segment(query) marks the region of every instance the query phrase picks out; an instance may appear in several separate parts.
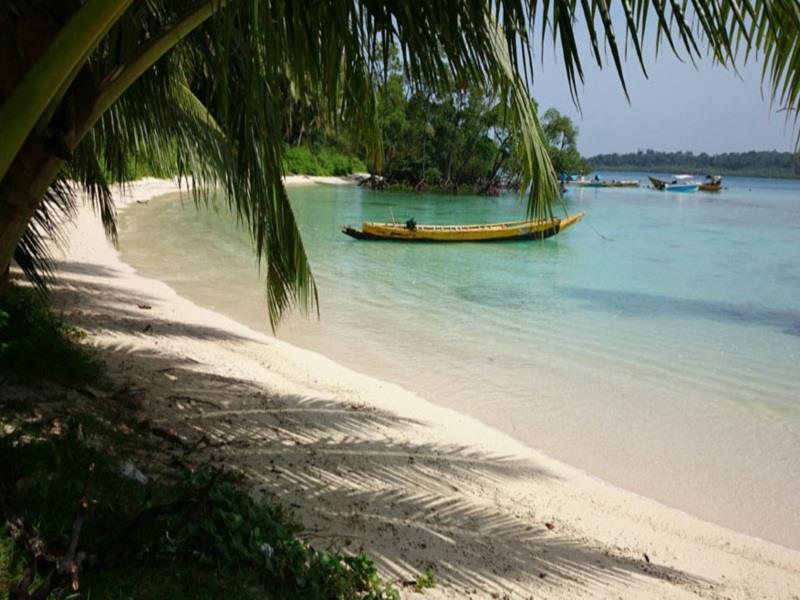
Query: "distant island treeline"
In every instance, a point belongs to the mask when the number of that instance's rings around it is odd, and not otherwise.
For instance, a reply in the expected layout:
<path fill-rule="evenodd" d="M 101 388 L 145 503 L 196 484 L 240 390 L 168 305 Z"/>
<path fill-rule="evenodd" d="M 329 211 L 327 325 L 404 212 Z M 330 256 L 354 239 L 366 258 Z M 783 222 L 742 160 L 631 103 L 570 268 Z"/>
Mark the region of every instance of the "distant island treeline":
<path fill-rule="evenodd" d="M 731 152 L 718 154 L 694 153 L 690 151 L 662 152 L 649 149 L 625 154 L 613 153 L 596 155 L 586 159 L 587 164 L 594 170 L 667 172 L 672 173 L 704 173 L 758 177 L 800 178 L 800 155 L 788 152 L 766 151 Z"/>

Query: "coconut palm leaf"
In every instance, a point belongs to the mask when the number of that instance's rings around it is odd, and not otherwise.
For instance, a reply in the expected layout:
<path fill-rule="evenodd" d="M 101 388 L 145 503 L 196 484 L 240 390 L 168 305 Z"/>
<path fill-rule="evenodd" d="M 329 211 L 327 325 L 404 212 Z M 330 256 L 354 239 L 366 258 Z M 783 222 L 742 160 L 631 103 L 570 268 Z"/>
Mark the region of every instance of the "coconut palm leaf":
<path fill-rule="evenodd" d="M 772 103 L 778 103 L 781 110 L 786 112 L 787 123 L 791 121 L 796 127 L 800 113 L 800 4 L 793 1 L 783 1 L 758 3 L 753 12 L 752 24 L 749 29 L 744 26 L 738 33 L 738 42 L 750 40 L 752 43 L 746 45 L 747 50 L 745 60 L 760 50 L 762 54 L 762 82 L 768 86 Z M 800 146 L 800 136 L 795 142 Z"/>
<path fill-rule="evenodd" d="M 50 251 L 53 245 L 61 246 L 66 242 L 62 225 L 75 215 L 75 190 L 63 177 L 59 177 L 49 188 L 43 201 L 25 232 L 16 249 L 14 258 L 20 268 L 32 283 L 41 290 L 45 290 L 48 284 L 54 278 Z"/>

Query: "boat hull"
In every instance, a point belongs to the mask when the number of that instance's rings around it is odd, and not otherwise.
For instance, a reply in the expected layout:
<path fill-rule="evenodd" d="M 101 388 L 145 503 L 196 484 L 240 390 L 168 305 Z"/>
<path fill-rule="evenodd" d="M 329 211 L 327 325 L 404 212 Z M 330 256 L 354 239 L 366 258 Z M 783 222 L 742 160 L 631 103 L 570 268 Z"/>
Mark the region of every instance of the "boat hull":
<path fill-rule="evenodd" d="M 699 191 L 712 192 L 720 191 L 722 186 L 722 182 L 707 183 L 700 184 Z"/>
<path fill-rule="evenodd" d="M 696 184 L 668 184 L 664 187 L 664 191 L 673 192 L 678 192 L 689 193 L 698 191 L 700 185 Z"/>
<path fill-rule="evenodd" d="M 581 220 L 585 213 L 579 213 L 562 219 L 534 220 L 486 225 L 458 226 L 421 226 L 411 229 L 402 224 L 386 223 L 364 223 L 361 230 L 348 226 L 343 226 L 342 233 L 359 240 L 371 240 L 440 243 L 454 243 L 540 240 L 552 237 Z"/>

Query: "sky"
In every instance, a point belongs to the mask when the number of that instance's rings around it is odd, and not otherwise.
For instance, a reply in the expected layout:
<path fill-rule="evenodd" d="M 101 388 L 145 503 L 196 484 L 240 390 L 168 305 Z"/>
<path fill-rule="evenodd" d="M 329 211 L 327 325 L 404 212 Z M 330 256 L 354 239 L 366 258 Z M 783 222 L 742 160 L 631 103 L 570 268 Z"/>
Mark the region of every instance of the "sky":
<path fill-rule="evenodd" d="M 546 49 L 535 70 L 532 92 L 542 111 L 554 107 L 570 116 L 579 128 L 578 148 L 584 156 L 613 152 L 631 152 L 649 148 L 666 151 L 687 150 L 712 153 L 732 151 L 765 150 L 793 151 L 795 138 L 792 124 L 786 125 L 784 114 L 770 109 L 768 89 L 761 90 L 761 66 L 754 62 L 740 68 L 738 74 L 705 60 L 697 64 L 683 63 L 663 49 L 656 60 L 652 51 L 645 54 L 649 78 L 645 78 L 637 61 L 629 60 L 625 66 L 626 81 L 630 94 L 630 104 L 626 99 L 612 62 L 600 70 L 589 55 L 589 46 L 584 46 L 581 53 L 586 81 L 580 90 L 581 113 L 571 99 L 564 69 L 551 49 Z"/>

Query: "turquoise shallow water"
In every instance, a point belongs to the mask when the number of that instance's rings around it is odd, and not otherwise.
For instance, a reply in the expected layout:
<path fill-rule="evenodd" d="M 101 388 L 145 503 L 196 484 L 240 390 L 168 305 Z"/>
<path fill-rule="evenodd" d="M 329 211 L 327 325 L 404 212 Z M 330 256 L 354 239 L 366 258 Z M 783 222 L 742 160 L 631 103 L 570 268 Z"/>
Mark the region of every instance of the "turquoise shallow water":
<path fill-rule="evenodd" d="M 339 233 L 340 224 L 414 217 L 420 223 L 489 222 L 521 218 L 525 208 L 514 195 L 497 198 L 376 193 L 352 187 L 302 187 L 289 190 L 321 292 L 321 320 L 292 317 L 278 331 L 282 339 L 318 351 L 360 371 L 400 384 L 431 400 L 467 412 L 560 459 L 618 485 L 721 524 L 794 547 L 800 547 L 800 301 L 800 182 L 727 177 L 721 194 L 674 194 L 643 189 L 571 190 L 567 195 L 568 211 L 587 210 L 586 221 L 546 242 L 460 245 L 416 245 L 355 241 Z M 121 244 L 123 258 L 145 275 L 159 278 L 194 300 L 262 330 L 268 330 L 262 284 L 246 238 L 230 218 L 168 201 L 130 208 L 122 217 Z M 645 174 L 613 174 L 643 179 Z"/>

